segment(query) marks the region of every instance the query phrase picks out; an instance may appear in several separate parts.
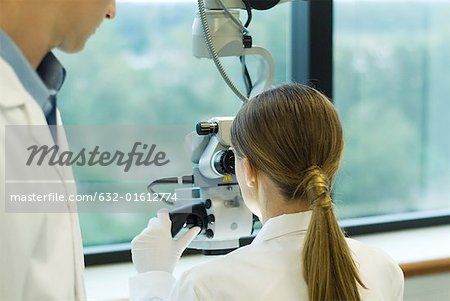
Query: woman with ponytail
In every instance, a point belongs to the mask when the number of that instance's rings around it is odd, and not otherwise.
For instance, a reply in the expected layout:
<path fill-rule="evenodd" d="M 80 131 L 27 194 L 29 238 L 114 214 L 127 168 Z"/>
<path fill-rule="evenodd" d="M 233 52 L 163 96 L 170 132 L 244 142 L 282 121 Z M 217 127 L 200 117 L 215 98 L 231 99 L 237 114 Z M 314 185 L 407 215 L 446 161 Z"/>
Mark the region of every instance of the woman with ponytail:
<path fill-rule="evenodd" d="M 403 275 L 398 265 L 384 253 L 345 237 L 337 222 L 331 195 L 333 181 L 340 165 L 344 144 L 342 127 L 338 115 L 331 102 L 315 89 L 297 84 L 287 84 L 262 93 L 244 104 L 234 120 L 231 131 L 232 145 L 236 158 L 236 174 L 246 206 L 262 221 L 263 226 L 252 243 L 227 255 L 192 268 L 183 274 L 179 280 L 171 280 L 165 298 L 175 300 L 362 300 L 403 300 Z"/>

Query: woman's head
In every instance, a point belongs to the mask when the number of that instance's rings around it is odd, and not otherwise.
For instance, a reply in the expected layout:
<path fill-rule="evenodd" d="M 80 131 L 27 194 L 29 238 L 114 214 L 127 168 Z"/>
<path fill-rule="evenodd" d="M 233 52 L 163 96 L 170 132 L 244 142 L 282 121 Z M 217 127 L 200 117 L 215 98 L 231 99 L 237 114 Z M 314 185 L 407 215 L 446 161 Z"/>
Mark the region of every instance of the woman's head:
<path fill-rule="evenodd" d="M 272 212 L 281 206 L 289 207 L 295 204 L 304 204 L 306 209 L 295 212 L 312 209 L 311 221 L 304 241 L 303 254 L 303 274 L 308 287 L 309 300 L 360 300 L 358 284 L 364 287 L 341 230 L 334 214 L 330 193 L 331 185 L 339 166 L 343 150 L 343 131 L 338 115 L 330 101 L 315 89 L 297 84 L 287 84 L 262 93 L 245 104 L 234 119 L 231 132 L 231 140 L 237 159 L 236 171 L 244 199 L 251 210 L 256 214 L 276 198 L 261 199 L 260 191 L 277 191 L 283 200 L 271 208 Z M 292 210 L 282 210 L 271 215 L 293 212 Z M 246 183 L 242 183 L 243 179 L 243 172 Z M 243 166 L 244 172 L 238 170 Z"/>
<path fill-rule="evenodd" d="M 297 84 L 287 84 L 260 94 L 246 103 L 239 112 L 234 120 L 231 132 L 232 142 L 237 157 L 247 159 L 251 167 L 267 176 L 275 185 L 285 200 L 290 201 L 307 201 L 307 193 L 320 193 L 320 191 L 308 189 L 309 183 L 314 182 L 320 187 L 328 188 L 338 169 L 343 149 L 343 134 L 341 125 L 338 115 L 330 101 L 323 94 L 312 88 Z"/>

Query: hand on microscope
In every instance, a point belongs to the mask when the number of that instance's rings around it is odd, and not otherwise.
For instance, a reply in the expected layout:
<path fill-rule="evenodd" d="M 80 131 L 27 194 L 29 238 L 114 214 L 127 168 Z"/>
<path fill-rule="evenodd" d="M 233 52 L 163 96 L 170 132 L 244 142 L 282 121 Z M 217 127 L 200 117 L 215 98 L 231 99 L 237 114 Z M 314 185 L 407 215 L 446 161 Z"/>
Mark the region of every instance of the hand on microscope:
<path fill-rule="evenodd" d="M 172 238 L 171 229 L 172 222 L 169 217 L 169 211 L 165 209 L 158 210 L 157 217 L 150 219 L 147 227 L 131 241 L 132 249 L 132 261 L 138 273 L 142 273 L 150 271 L 165 271 L 171 274 L 183 252 L 200 231 L 200 227 L 194 227 L 190 229 L 177 239 Z"/>

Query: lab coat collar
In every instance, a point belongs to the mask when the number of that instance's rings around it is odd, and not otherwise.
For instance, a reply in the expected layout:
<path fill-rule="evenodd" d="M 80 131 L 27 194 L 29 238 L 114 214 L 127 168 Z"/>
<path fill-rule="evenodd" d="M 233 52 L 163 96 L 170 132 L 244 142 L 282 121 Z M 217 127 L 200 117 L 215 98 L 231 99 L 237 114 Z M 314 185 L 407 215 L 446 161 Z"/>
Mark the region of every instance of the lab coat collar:
<path fill-rule="evenodd" d="M 0 28 L 0 58 L 1 58 L 10 65 L 19 80 L 25 89 L 34 99 L 40 106 L 46 115 L 51 111 L 53 105 L 50 101 L 50 96 L 54 95 L 58 92 L 62 85 L 66 76 L 66 72 L 62 65 L 53 54 L 52 52 L 48 52 L 36 70 L 34 70 L 21 51 L 15 44 L 13 40 L 3 31 Z M 14 105 L 20 105 L 23 103 L 17 98 L 18 102 Z M 1 100 L 10 102 L 13 100 Z M 13 105 L 15 104 L 10 103 L 7 105 Z"/>
<path fill-rule="evenodd" d="M 311 219 L 312 211 L 305 211 L 307 212 L 302 212 L 290 214 L 286 214 L 278 216 L 271 218 L 267 221 L 265 223 L 251 244 L 272 239 L 292 233 L 298 233 L 302 232 L 306 233 Z"/>

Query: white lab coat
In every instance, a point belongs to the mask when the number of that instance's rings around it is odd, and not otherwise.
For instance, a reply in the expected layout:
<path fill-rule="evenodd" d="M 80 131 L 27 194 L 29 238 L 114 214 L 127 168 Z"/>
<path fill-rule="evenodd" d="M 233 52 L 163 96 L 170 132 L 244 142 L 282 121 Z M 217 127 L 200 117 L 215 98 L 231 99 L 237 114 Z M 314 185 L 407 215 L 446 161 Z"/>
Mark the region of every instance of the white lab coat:
<path fill-rule="evenodd" d="M 308 300 L 307 287 L 302 274 L 302 265 L 301 252 L 305 236 L 311 216 L 310 212 L 283 215 L 268 220 L 251 244 L 241 248 L 227 255 L 199 265 L 183 273 L 177 281 L 170 273 L 159 271 L 140 274 L 130 279 L 130 293 L 132 301 L 152 300 L 215 300 Z M 346 239 L 356 262 L 362 279 L 368 290 L 360 288 L 362 300 L 388 301 L 403 300 L 403 274 L 398 265 L 388 256 L 383 252 L 364 245 L 352 239 Z"/>
<path fill-rule="evenodd" d="M 66 213 L 6 213 L 5 205 L 5 125 L 47 125 L 46 120 L 41 108 L 23 87 L 12 68 L 0 57 L 0 149 L 1 153 L 0 164 L 0 300 L 56 300 L 60 301 L 71 300 L 86 300 L 82 276 L 84 267 L 81 238 L 79 226 L 78 215 L 67 208 Z M 57 186 L 67 193 L 75 193 L 73 186 L 62 181 L 71 177 L 71 169 L 63 170 L 57 166 L 53 168 L 46 168 L 45 173 L 54 173 L 53 178 L 61 180 L 56 182 Z M 53 143 L 50 130 L 41 141 L 33 141 L 40 144 Z M 33 179 L 40 179 L 39 172 L 28 176 Z M 31 171 L 23 169 L 25 173 Z M 60 134 L 59 139 L 64 138 Z"/>

